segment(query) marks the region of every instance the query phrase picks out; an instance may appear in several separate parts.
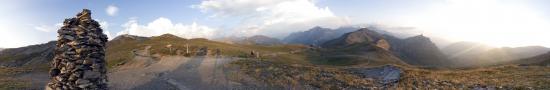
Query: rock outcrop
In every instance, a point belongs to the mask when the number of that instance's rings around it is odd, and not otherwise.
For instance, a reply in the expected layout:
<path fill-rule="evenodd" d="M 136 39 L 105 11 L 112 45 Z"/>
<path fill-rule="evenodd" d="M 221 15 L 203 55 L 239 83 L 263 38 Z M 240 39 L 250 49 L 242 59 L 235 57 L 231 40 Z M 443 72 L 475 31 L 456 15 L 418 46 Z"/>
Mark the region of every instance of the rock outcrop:
<path fill-rule="evenodd" d="M 397 83 L 399 80 L 403 71 L 397 67 L 396 66 L 388 65 L 384 65 L 386 66 L 371 68 L 355 68 L 349 69 L 352 73 L 357 75 L 363 78 L 369 78 L 376 79 L 378 82 L 379 83 L 384 85 Z"/>
<path fill-rule="evenodd" d="M 73 18 L 66 19 L 63 24 L 64 26 L 58 30 L 58 40 L 56 46 L 54 59 L 51 63 L 50 75 L 51 79 L 46 89 L 57 90 L 79 90 L 83 89 L 86 90 L 90 89 L 97 90 L 103 90 L 107 89 L 107 82 L 105 56 L 105 43 L 107 42 L 107 38 L 97 21 L 92 20 L 91 15 L 91 11 L 87 9 L 83 9 L 83 11 L 79 13 Z"/>
<path fill-rule="evenodd" d="M 196 55 L 197 56 L 204 56 L 208 55 L 208 47 L 203 47 L 199 49 L 198 48 Z"/>

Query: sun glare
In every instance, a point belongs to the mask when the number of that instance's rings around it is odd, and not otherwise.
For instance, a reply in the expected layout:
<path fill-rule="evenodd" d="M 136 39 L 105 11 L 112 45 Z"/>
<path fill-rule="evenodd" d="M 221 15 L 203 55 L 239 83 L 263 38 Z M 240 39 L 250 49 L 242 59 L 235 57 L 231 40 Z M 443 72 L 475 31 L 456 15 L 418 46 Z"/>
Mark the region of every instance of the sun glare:
<path fill-rule="evenodd" d="M 550 27 L 549 29 L 550 24 L 543 19 L 539 13 L 528 6 L 520 3 L 516 3 L 512 4 L 508 3 L 502 3 L 496 0 L 449 0 L 445 5 L 437 6 L 432 10 L 427 11 L 420 15 L 411 18 L 415 19 L 408 23 L 410 25 L 419 27 L 421 29 L 427 30 L 433 34 L 442 36 L 454 41 L 471 41 L 478 42 L 494 46 L 505 47 L 513 47 L 535 45 L 550 46 Z"/>

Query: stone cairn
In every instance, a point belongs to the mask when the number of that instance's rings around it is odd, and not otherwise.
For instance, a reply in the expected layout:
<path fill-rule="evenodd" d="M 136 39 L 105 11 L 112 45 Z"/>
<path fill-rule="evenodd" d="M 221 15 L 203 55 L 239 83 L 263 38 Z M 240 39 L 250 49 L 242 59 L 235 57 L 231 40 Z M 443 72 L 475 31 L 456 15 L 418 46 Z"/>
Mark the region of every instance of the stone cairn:
<path fill-rule="evenodd" d="M 54 59 L 51 64 L 50 75 L 50 81 L 47 85 L 46 89 L 49 90 L 107 90 L 107 83 L 105 55 L 105 43 L 107 42 L 107 38 L 97 21 L 92 20 L 91 15 L 91 11 L 87 9 L 83 9 L 83 11 L 77 14 L 76 17 L 67 19 L 63 22 L 63 26 L 58 31 L 59 34 L 56 46 Z"/>

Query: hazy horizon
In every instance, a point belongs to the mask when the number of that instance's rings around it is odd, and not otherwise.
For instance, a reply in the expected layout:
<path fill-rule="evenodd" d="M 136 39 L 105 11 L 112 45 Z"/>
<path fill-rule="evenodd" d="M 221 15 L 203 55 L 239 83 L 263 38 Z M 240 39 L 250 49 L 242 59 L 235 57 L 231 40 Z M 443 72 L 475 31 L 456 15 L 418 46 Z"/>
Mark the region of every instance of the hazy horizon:
<path fill-rule="evenodd" d="M 381 25 L 389 27 L 411 27 L 418 33 L 431 37 L 441 38 L 452 42 L 463 41 L 478 42 L 499 47 L 540 46 L 550 47 L 550 11 L 549 7 L 550 1 L 544 0 L 424 0 L 350 0 L 346 1 L 326 0 L 243 0 L 239 1 L 229 0 L 186 0 L 182 1 L 172 0 L 160 2 L 140 0 L 130 2 L 99 0 L 101 1 L 76 1 L 60 0 L 42 1 L 20 0 L 7 0 L 0 2 L 0 11 L 3 15 L 0 22 L 0 48 L 12 48 L 43 43 L 55 40 L 61 23 L 65 18 L 70 17 L 84 8 L 92 9 L 92 17 L 100 22 L 105 32 L 111 39 L 119 35 L 128 34 L 142 36 L 156 36 L 167 33 L 173 34 L 185 38 L 211 38 L 231 36 L 241 36 L 264 35 L 279 38 L 283 38 L 290 33 L 304 31 L 317 26 L 332 28 L 354 25 Z"/>

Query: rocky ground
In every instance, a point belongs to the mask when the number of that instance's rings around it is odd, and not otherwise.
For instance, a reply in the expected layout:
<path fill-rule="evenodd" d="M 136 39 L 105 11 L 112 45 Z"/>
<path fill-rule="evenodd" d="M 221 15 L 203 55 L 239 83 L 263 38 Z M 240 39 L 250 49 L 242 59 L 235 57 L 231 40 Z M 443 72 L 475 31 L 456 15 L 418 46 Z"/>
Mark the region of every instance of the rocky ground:
<path fill-rule="evenodd" d="M 538 66 L 519 66 L 515 65 L 499 66 L 481 68 L 459 69 L 424 69 L 419 67 L 415 67 L 388 65 L 372 67 L 322 67 L 298 65 L 293 65 L 274 63 L 268 61 L 254 60 L 241 60 L 232 64 L 240 65 L 242 72 L 270 85 L 283 88 L 306 89 L 394 89 L 398 89 L 429 90 L 433 89 L 452 90 L 462 90 L 466 89 L 481 90 L 542 90 L 550 88 L 550 67 Z"/>
<path fill-rule="evenodd" d="M 291 65 L 269 62 L 271 61 L 257 60 L 240 60 L 231 64 L 240 66 L 242 73 L 249 75 L 258 80 L 272 86 L 272 87 L 288 89 L 359 89 L 391 89 L 399 80 L 402 72 L 399 68 L 390 65 L 372 68 L 347 68 L 323 67 L 311 66 L 299 65 L 295 64 Z"/>
<path fill-rule="evenodd" d="M 449 70 L 439 70 L 390 65 L 362 67 L 358 66 L 345 67 L 323 66 L 288 64 L 273 62 L 266 60 L 208 56 L 187 57 L 179 56 L 168 56 L 162 57 L 157 60 L 150 57 L 142 56 L 135 59 L 109 72 L 109 88 L 117 90 L 125 90 L 129 89 L 136 90 L 148 90 L 152 89 L 167 90 L 198 90 L 233 89 L 305 89 L 313 90 L 320 89 L 419 89 L 441 89 L 445 90 L 462 89 L 487 90 L 542 90 L 550 88 L 550 67 L 534 66 L 519 66 L 513 65 L 482 68 Z M 2 68 L 3 72 L 9 72 L 3 74 L 0 85 L 1 89 L 23 89 L 38 90 L 42 89 L 48 80 L 47 72 L 35 72 L 30 69 L 14 68 Z"/>

